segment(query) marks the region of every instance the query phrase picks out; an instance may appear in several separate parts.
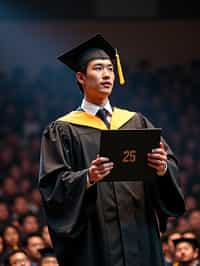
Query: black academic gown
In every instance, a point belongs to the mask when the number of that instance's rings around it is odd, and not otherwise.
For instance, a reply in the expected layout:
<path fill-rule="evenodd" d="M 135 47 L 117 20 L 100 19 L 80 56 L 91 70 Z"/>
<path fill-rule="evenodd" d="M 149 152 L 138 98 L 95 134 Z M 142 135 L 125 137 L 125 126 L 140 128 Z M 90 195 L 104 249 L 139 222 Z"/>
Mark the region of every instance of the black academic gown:
<path fill-rule="evenodd" d="M 41 192 L 50 232 L 54 246 L 60 265 L 71 266 L 164 266 L 164 262 L 160 242 L 159 232 L 165 230 L 167 217 L 181 215 L 184 211 L 184 201 L 177 178 L 177 165 L 176 160 L 166 142 L 162 140 L 168 155 L 168 169 L 165 176 L 159 177 L 152 183 L 146 184 L 140 181 L 134 182 L 100 182 L 87 189 L 87 172 L 91 161 L 96 158 L 99 151 L 100 131 L 107 128 L 98 117 L 79 111 L 75 111 L 52 123 L 45 129 L 42 140 L 41 151 L 39 186 Z M 111 129 L 129 129 L 154 127 L 142 114 L 114 108 L 111 123 Z"/>

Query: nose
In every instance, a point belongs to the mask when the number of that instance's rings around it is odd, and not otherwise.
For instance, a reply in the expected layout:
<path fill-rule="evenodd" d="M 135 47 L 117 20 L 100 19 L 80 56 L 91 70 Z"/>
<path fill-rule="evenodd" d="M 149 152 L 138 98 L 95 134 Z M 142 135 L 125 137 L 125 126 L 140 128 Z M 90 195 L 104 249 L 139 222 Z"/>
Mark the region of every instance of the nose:
<path fill-rule="evenodd" d="M 181 253 L 181 257 L 184 257 L 185 256 L 185 252 L 183 250 Z"/>
<path fill-rule="evenodd" d="M 110 73 L 108 69 L 106 68 L 104 68 L 103 71 L 103 78 L 109 78 L 110 77 Z"/>

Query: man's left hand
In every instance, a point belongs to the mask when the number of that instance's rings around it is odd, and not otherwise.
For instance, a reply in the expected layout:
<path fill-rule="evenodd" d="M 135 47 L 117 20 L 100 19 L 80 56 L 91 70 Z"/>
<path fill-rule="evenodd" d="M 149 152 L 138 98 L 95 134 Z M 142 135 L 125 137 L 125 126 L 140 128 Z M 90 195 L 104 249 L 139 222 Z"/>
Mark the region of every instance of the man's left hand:
<path fill-rule="evenodd" d="M 166 173 L 167 169 L 167 154 L 165 150 L 164 151 L 164 146 L 162 142 L 161 141 L 160 146 L 161 147 L 153 149 L 151 153 L 148 153 L 148 165 L 153 168 L 156 169 L 157 174 L 160 175 L 164 175 Z"/>

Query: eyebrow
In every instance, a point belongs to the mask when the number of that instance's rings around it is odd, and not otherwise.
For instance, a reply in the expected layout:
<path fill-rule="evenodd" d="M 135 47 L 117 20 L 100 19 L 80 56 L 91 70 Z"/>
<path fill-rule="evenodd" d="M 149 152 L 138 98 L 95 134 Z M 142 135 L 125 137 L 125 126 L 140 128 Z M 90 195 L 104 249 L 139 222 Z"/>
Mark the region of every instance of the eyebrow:
<path fill-rule="evenodd" d="M 113 64 L 111 63 L 96 63 L 92 66 L 96 67 L 94 66 L 112 66 L 113 68 Z"/>

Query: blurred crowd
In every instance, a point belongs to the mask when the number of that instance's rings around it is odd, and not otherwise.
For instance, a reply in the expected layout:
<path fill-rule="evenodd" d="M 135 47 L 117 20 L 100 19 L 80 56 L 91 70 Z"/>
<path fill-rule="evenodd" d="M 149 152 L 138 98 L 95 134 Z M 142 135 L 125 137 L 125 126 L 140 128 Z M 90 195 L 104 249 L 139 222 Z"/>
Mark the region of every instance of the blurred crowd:
<path fill-rule="evenodd" d="M 0 189 L 0 265 L 24 265 L 28 266 L 47 265 L 58 265 L 54 254 L 51 249 L 52 245 L 41 203 L 41 198 L 37 186 L 41 134 L 43 129 L 51 121 L 73 109 L 78 107 L 82 96 L 71 72 L 63 68 L 56 69 L 45 67 L 34 77 L 29 77 L 23 67 L 17 67 L 10 72 L 0 72 L 0 87 L 1 91 L 0 98 Z M 187 211 L 183 216 L 177 219 L 169 219 L 167 232 L 161 236 L 166 265 L 198 265 L 199 256 L 198 252 L 200 235 L 200 181 L 199 177 L 200 167 L 200 152 L 198 138 L 200 134 L 199 112 L 200 108 L 198 94 L 200 87 L 200 61 L 194 61 L 186 65 L 171 65 L 153 68 L 149 61 L 143 60 L 131 68 L 126 66 L 124 69 L 127 85 L 122 89 L 116 81 L 111 102 L 120 107 L 125 107 L 131 110 L 142 112 L 152 121 L 155 126 L 163 128 L 163 135 L 177 156 L 180 166 L 180 179 L 185 197 Z M 194 264 L 180 264 L 190 260 L 194 256 Z M 183 244 L 188 245 L 190 252 L 186 252 Z"/>

